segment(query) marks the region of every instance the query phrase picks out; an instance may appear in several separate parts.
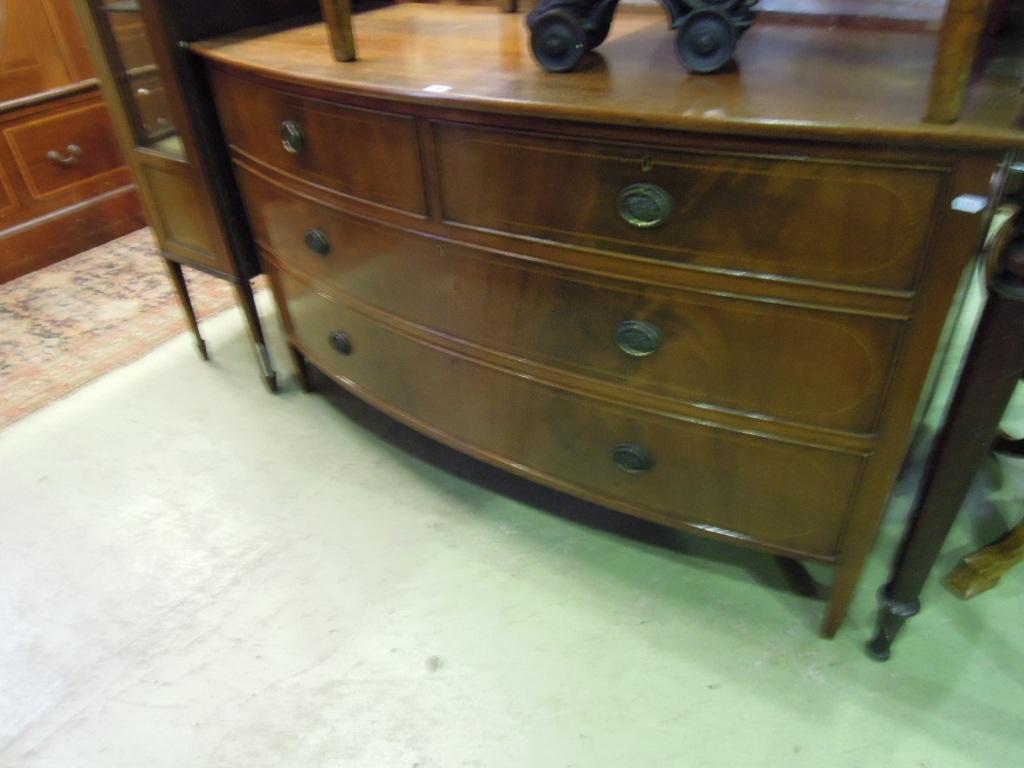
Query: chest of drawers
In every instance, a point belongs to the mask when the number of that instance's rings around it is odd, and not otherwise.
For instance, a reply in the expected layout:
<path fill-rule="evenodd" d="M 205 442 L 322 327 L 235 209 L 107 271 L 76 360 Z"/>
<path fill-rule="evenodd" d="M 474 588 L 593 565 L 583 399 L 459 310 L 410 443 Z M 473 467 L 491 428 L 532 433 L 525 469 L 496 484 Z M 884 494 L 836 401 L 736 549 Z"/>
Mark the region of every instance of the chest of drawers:
<path fill-rule="evenodd" d="M 200 45 L 256 243 L 267 266 L 299 368 L 309 362 L 378 408 L 452 446 L 521 475 L 634 515 L 764 550 L 833 564 L 837 570 L 823 632 L 831 636 L 842 621 L 901 461 L 943 322 L 979 237 L 980 217 L 951 209 L 954 198 L 985 194 L 1008 134 L 922 132 L 913 139 L 896 117 L 888 134 L 871 124 L 805 126 L 677 110 L 670 83 L 641 94 L 632 88 L 663 52 L 612 72 L 616 35 L 607 44 L 607 71 L 562 78 L 538 72 L 528 60 L 517 20 L 482 9 L 403 5 L 360 16 L 362 63 L 329 64 L 323 26 L 241 35 Z M 650 18 L 623 16 L 623 57 L 660 32 Z M 715 80 L 687 83 L 698 106 Z M 757 67 L 759 29 L 744 57 Z M 856 54 L 869 37 L 840 40 Z"/>

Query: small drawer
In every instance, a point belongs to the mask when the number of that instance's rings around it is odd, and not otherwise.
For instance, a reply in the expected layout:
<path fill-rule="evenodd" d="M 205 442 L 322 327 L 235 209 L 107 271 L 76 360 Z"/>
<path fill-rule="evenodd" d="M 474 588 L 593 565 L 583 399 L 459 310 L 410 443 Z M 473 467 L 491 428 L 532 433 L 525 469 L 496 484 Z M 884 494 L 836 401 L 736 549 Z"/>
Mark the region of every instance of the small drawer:
<path fill-rule="evenodd" d="M 887 166 L 876 163 L 794 156 L 766 156 L 677 151 L 484 129 L 435 122 L 444 217 L 452 223 L 607 252 L 641 256 L 717 270 L 780 276 L 803 281 L 905 291 L 914 290 L 944 175 L 936 171 Z"/>
<path fill-rule="evenodd" d="M 485 365 L 415 339 L 396 328 L 379 324 L 339 301 L 330 299 L 286 270 L 271 269 L 292 338 L 316 364 L 377 405 L 401 417 L 420 430 L 481 457 L 570 492 L 579 493 L 619 509 L 671 524 L 700 526 L 736 535 L 779 550 L 827 557 L 833 553 L 856 487 L 863 457 L 669 418 L 574 394 L 508 370 Z"/>
<path fill-rule="evenodd" d="M 229 144 L 234 150 L 300 179 L 355 199 L 422 216 L 427 213 L 416 123 L 411 117 L 333 104 L 300 96 L 213 69 L 211 76 L 221 122 Z"/>
<path fill-rule="evenodd" d="M 4 130 L 5 136 L 31 195 L 37 199 L 82 185 L 98 183 L 105 177 L 109 178 L 111 188 L 127 183 L 127 179 L 117 172 L 124 170 L 124 161 L 116 141 L 112 125 L 105 106 L 101 102 L 94 105 L 29 120 Z"/>
<path fill-rule="evenodd" d="M 597 380 L 684 402 L 821 427 L 861 433 L 873 433 L 903 325 L 893 319 L 657 287 L 547 266 L 430 239 L 340 213 L 296 196 L 240 167 L 238 174 L 257 241 L 278 259 L 326 285 L 336 294 L 345 294 L 408 321 L 505 354 Z"/>

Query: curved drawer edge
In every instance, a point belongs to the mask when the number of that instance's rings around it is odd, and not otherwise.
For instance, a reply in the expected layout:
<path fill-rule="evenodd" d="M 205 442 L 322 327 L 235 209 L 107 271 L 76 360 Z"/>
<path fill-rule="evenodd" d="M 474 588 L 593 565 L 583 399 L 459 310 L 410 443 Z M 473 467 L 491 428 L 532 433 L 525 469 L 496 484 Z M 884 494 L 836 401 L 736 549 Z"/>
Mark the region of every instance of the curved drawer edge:
<path fill-rule="evenodd" d="M 386 415 L 428 437 L 474 458 L 537 483 L 616 511 L 670 527 L 733 543 L 740 542 L 746 546 L 771 554 L 782 555 L 831 564 L 837 561 L 837 555 L 827 555 L 779 546 L 741 533 L 710 525 L 683 520 L 663 514 L 644 506 L 623 504 L 609 505 L 607 499 L 586 489 L 510 460 L 503 456 L 480 448 L 416 418 L 410 414 L 387 403 L 353 381 L 331 371 L 329 365 L 296 339 L 291 341 L 321 373 L 363 401 Z"/>
<path fill-rule="evenodd" d="M 365 315 L 401 334 L 477 362 L 585 396 L 644 411 L 660 417 L 677 418 L 691 423 L 808 447 L 862 456 L 871 451 L 877 439 L 877 433 L 864 433 L 818 426 L 709 403 L 697 402 L 613 382 L 485 346 L 414 321 L 366 302 L 323 281 L 281 258 L 261 244 L 259 249 L 263 259 L 277 269 L 316 287 L 319 293 L 334 300 L 341 300 Z M 793 435 L 776 434 L 767 429 L 780 429 Z M 736 420 L 737 424 L 723 424 L 722 419 Z"/>

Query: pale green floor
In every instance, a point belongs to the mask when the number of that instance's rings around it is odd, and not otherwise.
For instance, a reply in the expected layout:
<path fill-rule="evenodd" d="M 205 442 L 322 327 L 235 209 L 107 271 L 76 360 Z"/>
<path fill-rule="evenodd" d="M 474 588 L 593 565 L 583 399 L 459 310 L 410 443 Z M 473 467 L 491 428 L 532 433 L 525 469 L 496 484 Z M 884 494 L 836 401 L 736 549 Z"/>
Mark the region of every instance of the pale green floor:
<path fill-rule="evenodd" d="M 870 662 L 861 652 L 873 622 L 874 602 L 905 514 L 906 494 L 894 505 L 846 626 L 833 642 L 816 637 L 823 604 L 791 593 L 772 558 L 672 533 L 569 500 L 459 457 L 343 396 L 302 395 L 291 383 L 277 325 L 262 297 L 286 389 L 275 398 L 261 389 L 237 312 L 203 324 L 215 360 L 202 365 L 185 335 L 0 434 L 0 765 L 20 768 L 92 766 L 155 768 L 556 766 L 796 766 L 928 768 L 1024 764 L 1024 570 L 973 602 L 959 602 L 934 579 L 889 664 Z M 937 573 L 944 573 L 966 550 L 997 533 L 1000 508 L 1011 518 L 1024 498 L 1021 467 L 1008 466 L 1009 483 L 993 504 L 978 493 L 946 548 Z"/>

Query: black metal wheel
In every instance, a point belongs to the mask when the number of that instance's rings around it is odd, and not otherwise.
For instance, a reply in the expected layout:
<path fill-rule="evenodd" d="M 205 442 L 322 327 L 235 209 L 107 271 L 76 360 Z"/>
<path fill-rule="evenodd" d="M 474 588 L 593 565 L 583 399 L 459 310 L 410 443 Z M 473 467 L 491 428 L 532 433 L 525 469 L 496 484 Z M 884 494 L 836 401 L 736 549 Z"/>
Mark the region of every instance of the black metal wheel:
<path fill-rule="evenodd" d="M 610 32 L 611 20 L 598 26 L 591 30 L 586 30 L 586 46 L 588 50 L 596 48 L 604 42 Z"/>
<path fill-rule="evenodd" d="M 531 47 L 534 57 L 549 72 L 565 72 L 574 68 L 578 63 L 587 49 L 587 35 L 580 20 L 575 16 L 563 10 L 557 9 L 543 14 L 532 29 L 531 36 Z"/>
<path fill-rule="evenodd" d="M 732 59 L 735 49 L 737 37 L 736 31 L 731 21 L 720 12 L 710 9 L 701 9 L 693 12 L 684 18 L 678 30 L 676 44 L 677 53 L 681 61 L 690 71 L 703 74 L 714 72 L 722 68 Z"/>

